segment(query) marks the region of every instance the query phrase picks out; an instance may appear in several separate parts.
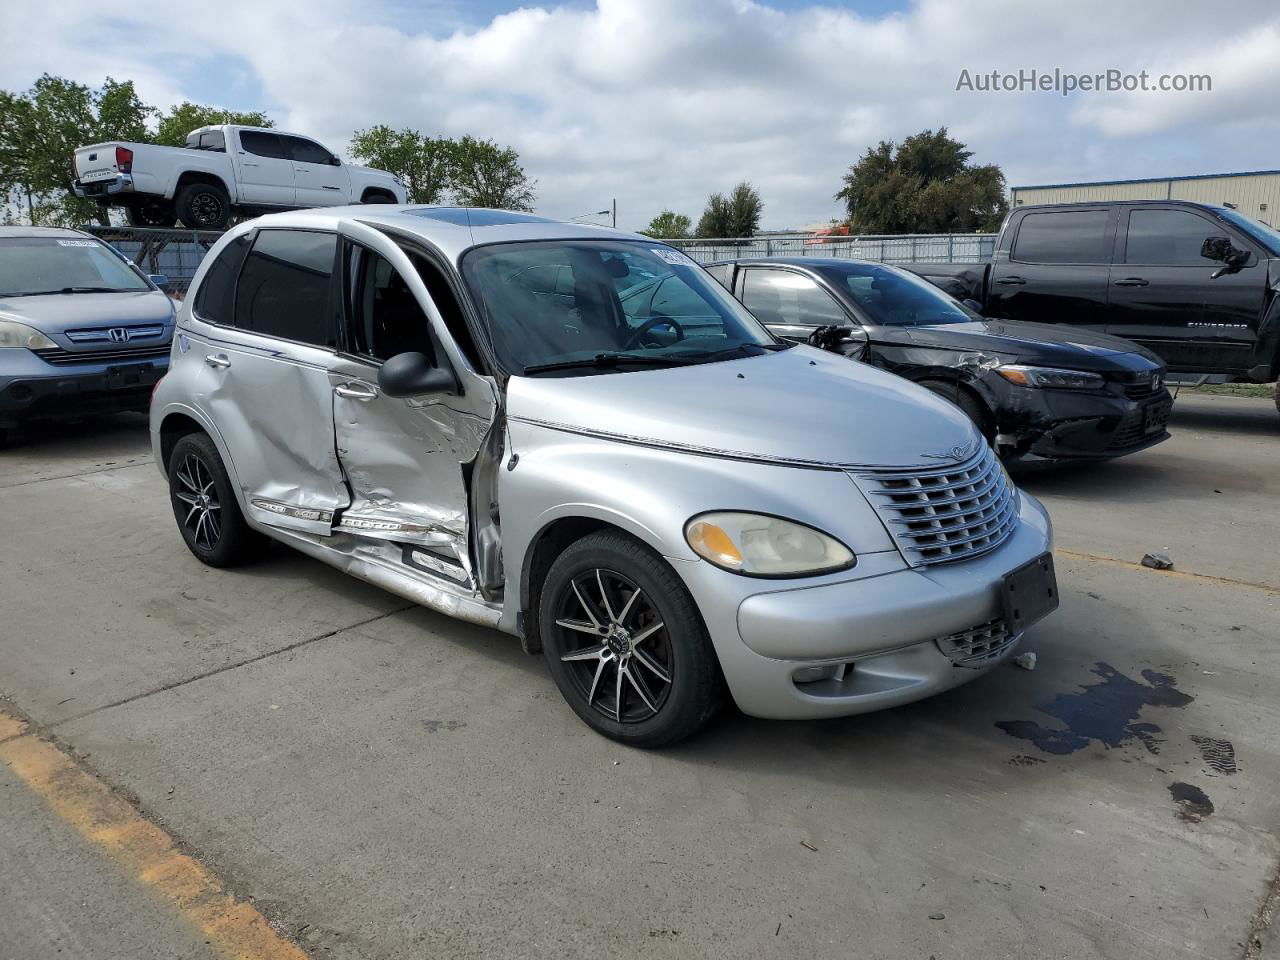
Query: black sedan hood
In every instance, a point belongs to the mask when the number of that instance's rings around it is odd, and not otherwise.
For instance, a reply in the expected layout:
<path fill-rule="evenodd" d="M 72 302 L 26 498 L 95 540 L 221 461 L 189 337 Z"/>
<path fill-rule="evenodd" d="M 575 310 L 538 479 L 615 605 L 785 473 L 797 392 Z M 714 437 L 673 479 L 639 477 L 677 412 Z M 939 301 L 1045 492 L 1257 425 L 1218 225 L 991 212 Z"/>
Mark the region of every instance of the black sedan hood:
<path fill-rule="evenodd" d="M 879 329 L 873 339 L 913 346 L 999 354 L 1029 364 L 1099 372 L 1122 370 L 1147 370 L 1164 366 L 1162 362 L 1148 350 L 1121 338 L 1072 326 L 992 319 L 984 319 L 961 323 Z"/>

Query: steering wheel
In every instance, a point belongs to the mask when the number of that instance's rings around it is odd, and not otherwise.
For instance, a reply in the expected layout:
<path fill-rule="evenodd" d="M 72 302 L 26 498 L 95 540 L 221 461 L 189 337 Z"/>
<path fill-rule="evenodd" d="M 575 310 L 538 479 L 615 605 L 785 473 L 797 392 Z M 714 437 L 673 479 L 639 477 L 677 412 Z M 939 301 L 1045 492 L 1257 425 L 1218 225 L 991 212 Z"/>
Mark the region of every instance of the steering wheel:
<path fill-rule="evenodd" d="M 633 349 L 639 345 L 644 334 L 659 326 L 670 326 L 676 334 L 676 342 L 684 340 L 685 336 L 684 330 L 678 322 L 667 316 L 655 316 L 644 322 L 627 340 L 622 346 L 623 350 Z"/>

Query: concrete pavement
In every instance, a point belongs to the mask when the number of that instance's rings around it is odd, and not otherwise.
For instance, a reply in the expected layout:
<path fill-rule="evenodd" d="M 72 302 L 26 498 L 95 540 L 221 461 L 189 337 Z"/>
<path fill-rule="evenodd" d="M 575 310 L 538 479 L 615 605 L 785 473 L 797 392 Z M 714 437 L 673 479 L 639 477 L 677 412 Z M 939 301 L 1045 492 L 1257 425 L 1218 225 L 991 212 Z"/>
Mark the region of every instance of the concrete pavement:
<path fill-rule="evenodd" d="M 1020 478 L 1049 505 L 1057 527 L 1063 608 L 1025 642 L 1041 659 L 1034 673 L 1008 667 L 934 700 L 879 714 L 823 723 L 770 723 L 728 714 L 704 736 L 666 752 L 631 751 L 592 735 L 564 705 L 539 660 L 526 658 L 509 638 L 422 611 L 285 550 L 245 572 L 208 571 L 184 551 L 153 468 L 137 425 L 121 417 L 98 439 L 74 432 L 0 456 L 6 546 L 0 552 L 0 692 L 315 957 L 930 957 L 1243 957 L 1280 857 L 1280 712 L 1276 650 L 1280 640 L 1280 419 L 1270 401 L 1182 397 L 1169 443 L 1112 465 Z M 90 854 L 54 841 L 50 814 L 28 798 L 11 806 L 28 861 L 47 845 L 48 868 L 26 870 L 33 887 L 0 898 L 0 930 L 44 909 L 78 932 L 72 881 L 54 865 Z M 178 957 L 187 944 L 158 909 L 153 936 Z M 1164 575 L 1135 565 L 1152 548 L 1171 553 L 1178 570 Z M 65 936 L 63 956 L 97 956 Z M 121 902 L 146 930 L 150 911 Z M 4 782 L 0 800 L 24 788 Z"/>

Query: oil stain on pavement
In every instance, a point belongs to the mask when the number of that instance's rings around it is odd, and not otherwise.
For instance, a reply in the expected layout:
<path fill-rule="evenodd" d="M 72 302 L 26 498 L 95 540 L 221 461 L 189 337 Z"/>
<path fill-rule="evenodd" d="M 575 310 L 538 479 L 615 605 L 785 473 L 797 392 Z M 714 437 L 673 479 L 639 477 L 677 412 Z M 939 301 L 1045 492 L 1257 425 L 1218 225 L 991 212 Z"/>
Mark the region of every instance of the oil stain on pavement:
<path fill-rule="evenodd" d="M 1182 819 L 1192 822 L 1198 822 L 1212 814 L 1215 809 L 1213 804 L 1203 790 L 1193 785 L 1181 782 L 1175 782 L 1168 787 L 1171 796 L 1179 808 L 1179 815 Z"/>
<path fill-rule="evenodd" d="M 1152 753 L 1159 753 L 1158 725 L 1147 722 L 1138 722 L 1142 709 L 1147 706 L 1184 707 L 1195 698 L 1176 689 L 1176 679 L 1149 669 L 1142 671 L 1143 683 L 1121 673 L 1107 663 L 1097 662 L 1091 672 L 1103 679 L 1075 693 L 1059 694 L 1049 701 L 1037 705 L 1036 709 L 1062 723 L 1063 728 L 1050 728 L 1028 720 L 999 721 L 995 725 L 1012 736 L 1029 741 L 1043 752 L 1060 755 L 1073 753 L 1086 747 L 1095 740 L 1109 748 L 1121 746 L 1133 739 L 1140 741 Z"/>

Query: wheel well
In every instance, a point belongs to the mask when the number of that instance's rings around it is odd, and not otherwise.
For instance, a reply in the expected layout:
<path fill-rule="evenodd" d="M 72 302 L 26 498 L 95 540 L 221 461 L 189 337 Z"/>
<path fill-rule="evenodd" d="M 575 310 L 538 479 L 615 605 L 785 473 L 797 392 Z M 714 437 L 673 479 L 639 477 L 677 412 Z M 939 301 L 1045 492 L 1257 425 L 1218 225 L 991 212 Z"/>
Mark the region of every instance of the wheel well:
<path fill-rule="evenodd" d="M 985 423 L 980 427 L 989 438 L 995 435 L 997 425 L 995 417 L 987 402 L 978 391 L 960 379 L 937 376 L 931 376 L 912 381 L 922 386 L 932 383 L 944 386 L 956 396 L 963 394 L 974 400 L 983 412 Z"/>
<path fill-rule="evenodd" d="M 572 543 L 591 533 L 603 530 L 615 530 L 626 533 L 621 528 L 598 519 L 579 517 L 567 517 L 551 522 L 536 535 L 527 553 L 521 576 L 520 591 L 520 607 L 523 625 L 522 644 L 526 652 L 533 654 L 541 651 L 536 612 L 542 586 L 547 574 L 557 557 Z"/>
<path fill-rule="evenodd" d="M 162 461 L 167 470 L 170 457 L 175 446 L 182 437 L 195 433 L 205 433 L 204 429 L 197 421 L 186 415 L 174 413 L 165 417 L 160 427 Z"/>
<path fill-rule="evenodd" d="M 201 183 L 218 187 L 230 195 L 230 191 L 221 179 L 215 175 L 196 171 L 189 171 L 181 174 L 175 186 L 175 197 L 180 190 L 189 185 Z"/>
<path fill-rule="evenodd" d="M 372 197 L 384 197 L 395 203 L 395 196 L 391 191 L 380 188 L 366 188 L 361 195 L 361 203 L 368 203 Z"/>

